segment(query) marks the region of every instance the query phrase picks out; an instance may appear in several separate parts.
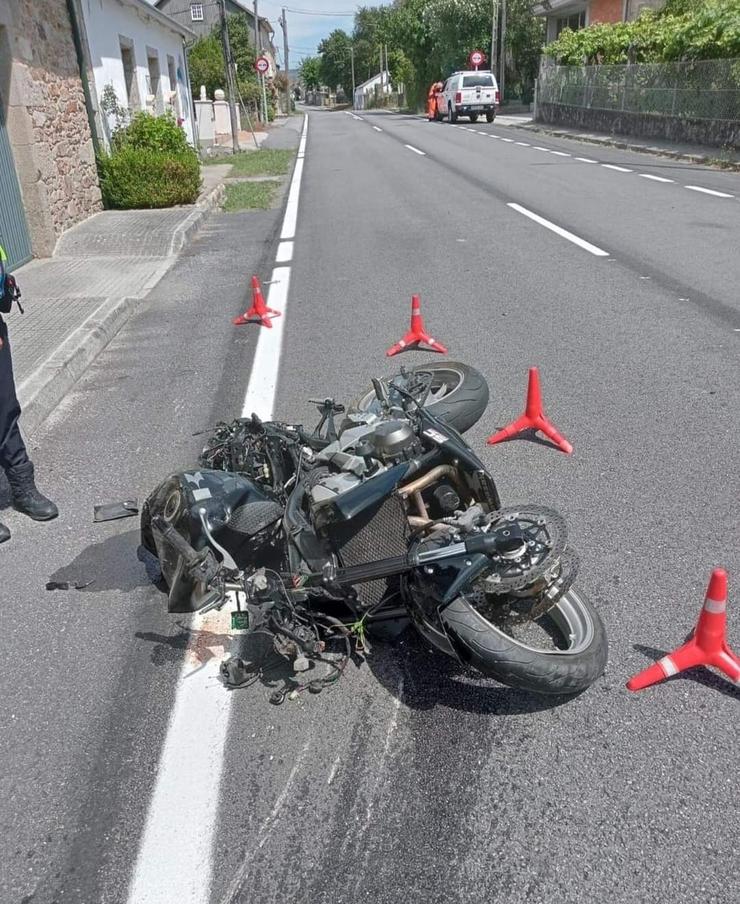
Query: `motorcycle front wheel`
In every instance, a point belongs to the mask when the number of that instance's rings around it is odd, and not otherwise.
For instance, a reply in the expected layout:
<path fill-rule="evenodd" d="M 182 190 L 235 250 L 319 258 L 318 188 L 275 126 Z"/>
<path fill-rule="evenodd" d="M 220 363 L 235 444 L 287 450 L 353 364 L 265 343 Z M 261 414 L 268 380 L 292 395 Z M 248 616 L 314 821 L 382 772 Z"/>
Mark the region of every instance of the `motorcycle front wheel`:
<path fill-rule="evenodd" d="M 481 418 L 489 402 L 489 388 L 485 377 L 473 367 L 462 363 L 449 361 L 432 361 L 405 369 L 406 373 L 418 383 L 418 390 L 411 393 L 420 398 L 427 395 L 423 406 L 460 433 L 466 432 Z M 368 390 L 350 405 L 350 410 L 367 411 L 381 410 L 374 390 Z M 383 380 L 387 384 L 402 375 L 395 374 Z"/>
<path fill-rule="evenodd" d="M 462 595 L 441 611 L 441 617 L 447 637 L 459 658 L 484 674 L 512 687 L 542 694 L 565 695 L 580 693 L 591 685 L 604 671 L 607 662 L 608 646 L 605 628 L 597 612 L 581 592 L 571 588 L 542 616 L 531 621 L 516 621 L 516 614 L 505 615 L 480 611 Z"/>

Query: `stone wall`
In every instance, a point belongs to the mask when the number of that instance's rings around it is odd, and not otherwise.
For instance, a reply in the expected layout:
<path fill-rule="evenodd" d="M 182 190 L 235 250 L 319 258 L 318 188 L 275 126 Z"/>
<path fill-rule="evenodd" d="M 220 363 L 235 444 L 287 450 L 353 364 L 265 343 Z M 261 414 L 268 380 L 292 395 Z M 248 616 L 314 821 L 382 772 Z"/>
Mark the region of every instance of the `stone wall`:
<path fill-rule="evenodd" d="M 537 103 L 536 122 L 580 128 L 586 130 L 611 134 L 663 139 L 679 143 L 688 143 L 704 145 L 710 147 L 740 149 L 740 122 L 736 120 L 707 120 L 586 108 L 559 104 Z"/>
<path fill-rule="evenodd" d="M 0 93 L 6 113 L 8 131 L 35 257 L 45 257 L 51 254 L 58 237 L 63 231 L 102 209 L 101 197 L 92 140 L 67 4 L 62 0 L 5 0 L 0 5 Z"/>

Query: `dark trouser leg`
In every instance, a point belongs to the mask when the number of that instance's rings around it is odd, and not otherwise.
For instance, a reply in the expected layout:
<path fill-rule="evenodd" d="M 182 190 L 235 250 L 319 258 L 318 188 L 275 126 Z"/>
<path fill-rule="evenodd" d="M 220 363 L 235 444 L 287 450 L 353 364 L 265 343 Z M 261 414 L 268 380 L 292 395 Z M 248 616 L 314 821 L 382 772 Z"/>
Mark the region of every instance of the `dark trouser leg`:
<path fill-rule="evenodd" d="M 18 422 L 21 412 L 15 389 L 7 326 L 0 317 L 0 339 L 2 343 L 0 350 L 0 466 L 4 469 L 10 485 L 15 506 L 19 510 L 35 520 L 49 520 L 57 516 L 58 512 L 56 506 L 38 491 L 35 485 L 33 463 L 29 460 L 26 448 L 20 433 Z"/>
<path fill-rule="evenodd" d="M 6 471 L 23 465 L 28 462 L 28 456 L 18 425 L 21 409 L 16 394 L 7 326 L 0 317 L 0 467 Z"/>

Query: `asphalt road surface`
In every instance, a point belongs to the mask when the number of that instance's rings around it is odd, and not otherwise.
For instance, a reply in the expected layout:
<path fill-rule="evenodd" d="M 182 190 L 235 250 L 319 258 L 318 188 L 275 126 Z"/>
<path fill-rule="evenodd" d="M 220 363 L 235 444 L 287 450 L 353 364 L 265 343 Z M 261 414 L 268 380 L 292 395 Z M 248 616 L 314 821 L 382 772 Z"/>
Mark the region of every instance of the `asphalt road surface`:
<path fill-rule="evenodd" d="M 8 515 L 15 536 L 2 555 L 0 755 L 0 899 L 4 902 L 313 902 L 423 902 L 735 904 L 739 899 L 738 689 L 701 670 L 632 696 L 624 680 L 682 641 L 698 616 L 710 569 L 721 564 L 730 571 L 730 638 L 740 648 L 740 533 L 738 529 L 740 281 L 740 177 L 488 124 L 431 124 L 416 116 L 311 112 L 301 180 L 288 198 L 287 231 L 280 211 L 215 217 L 35 438 L 41 484 L 60 501 L 63 517 L 41 527 Z M 192 433 L 241 408 L 252 389 L 258 328 L 235 330 L 229 320 L 246 301 L 245 266 L 269 276 L 276 252 L 281 258 L 277 292 L 290 280 L 285 315 L 264 359 L 280 364 L 277 390 L 271 397 L 276 418 L 312 422 L 311 396 L 347 398 L 392 365 L 383 353 L 407 330 L 411 293 L 420 291 L 427 326 L 455 358 L 478 367 L 491 383 L 490 409 L 467 438 L 493 470 L 505 504 L 530 500 L 563 511 L 582 561 L 579 585 L 599 607 L 610 636 L 610 660 L 605 676 L 577 699 L 551 701 L 478 680 L 409 635 L 379 644 L 332 689 L 275 708 L 266 682 L 229 694 L 215 680 L 202 686 L 210 707 L 199 707 L 192 689 L 205 673 L 186 664 L 195 643 L 207 668 L 241 643 L 209 625 L 170 616 L 138 557 L 134 520 L 92 525 L 93 503 L 144 495 L 168 471 L 191 464 L 200 444 Z M 529 365 L 539 366 L 547 412 L 576 449 L 571 457 L 527 439 L 486 447 L 485 437 L 520 413 Z M 85 591 L 45 592 L 48 578 L 95 580 Z M 173 738 L 188 737 L 179 755 L 172 753 Z"/>

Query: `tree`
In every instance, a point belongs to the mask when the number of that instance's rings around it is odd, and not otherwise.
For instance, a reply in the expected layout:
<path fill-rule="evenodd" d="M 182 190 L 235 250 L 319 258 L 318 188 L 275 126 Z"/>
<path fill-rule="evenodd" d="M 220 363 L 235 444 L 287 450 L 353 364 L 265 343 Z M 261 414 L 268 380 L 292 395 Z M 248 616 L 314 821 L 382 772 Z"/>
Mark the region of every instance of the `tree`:
<path fill-rule="evenodd" d="M 737 58 L 740 54 L 740 0 L 702 0 L 702 2 L 674 2 L 658 14 L 645 10 L 638 19 L 631 22 L 595 25 L 578 31 L 564 30 L 556 41 L 546 47 L 545 52 L 564 65 L 607 64 L 701 60 L 720 58 Z"/>
<path fill-rule="evenodd" d="M 223 89 L 225 84 L 225 72 L 223 54 L 220 40 L 216 34 L 210 34 L 196 41 L 189 51 L 188 57 L 192 94 L 197 98 L 200 94 L 200 87 L 204 84 L 208 97 L 213 98 L 215 89 Z"/>
<path fill-rule="evenodd" d="M 306 57 L 301 64 L 299 70 L 300 77 L 307 89 L 312 90 L 316 90 L 320 88 L 321 84 L 321 59 L 318 57 Z"/>
<path fill-rule="evenodd" d="M 226 90 L 226 73 L 219 25 L 217 24 L 209 34 L 195 42 L 189 52 L 188 59 L 192 92 L 196 98 L 200 94 L 200 85 L 205 85 L 208 96 L 213 98 L 215 89 Z M 227 25 L 232 56 L 236 67 L 238 91 L 245 103 L 259 103 L 260 91 L 254 67 L 256 56 L 251 33 L 244 16 L 237 14 L 227 16 Z"/>
<path fill-rule="evenodd" d="M 351 38 L 342 29 L 336 29 L 325 39 L 319 45 L 318 50 L 321 56 L 321 66 L 320 70 L 322 82 L 335 91 L 339 86 L 344 88 L 346 93 L 350 93 L 352 88 L 352 66 L 351 62 L 352 48 Z"/>

